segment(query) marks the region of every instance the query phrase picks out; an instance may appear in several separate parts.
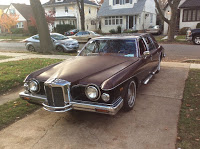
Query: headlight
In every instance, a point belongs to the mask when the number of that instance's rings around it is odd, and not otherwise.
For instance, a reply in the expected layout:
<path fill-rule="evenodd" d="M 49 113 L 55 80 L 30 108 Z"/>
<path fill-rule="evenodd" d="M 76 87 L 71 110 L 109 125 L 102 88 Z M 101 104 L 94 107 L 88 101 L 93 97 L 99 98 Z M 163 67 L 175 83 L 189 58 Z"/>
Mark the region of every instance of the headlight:
<path fill-rule="evenodd" d="M 103 93 L 101 97 L 103 100 L 103 101 L 108 102 L 110 99 L 110 95 L 106 93 Z"/>
<path fill-rule="evenodd" d="M 39 83 L 35 80 L 31 80 L 29 83 L 29 88 L 30 92 L 35 92 L 35 93 L 39 91 Z"/>
<path fill-rule="evenodd" d="M 88 98 L 93 101 L 97 101 L 100 93 L 99 94 L 99 90 L 94 86 L 90 86 L 86 87 L 85 93 Z"/>

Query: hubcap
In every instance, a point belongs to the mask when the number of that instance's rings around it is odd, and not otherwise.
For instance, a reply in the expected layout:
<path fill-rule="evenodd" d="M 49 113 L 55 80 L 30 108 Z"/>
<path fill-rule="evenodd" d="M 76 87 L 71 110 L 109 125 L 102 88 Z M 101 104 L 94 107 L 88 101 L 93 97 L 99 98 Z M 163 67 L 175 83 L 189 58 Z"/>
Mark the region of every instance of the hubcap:
<path fill-rule="evenodd" d="M 200 44 L 200 37 L 196 37 L 195 40 L 195 42 L 196 44 Z"/>
<path fill-rule="evenodd" d="M 129 107 L 133 107 L 134 103 L 135 103 L 136 93 L 136 87 L 135 82 L 132 81 L 129 85 L 128 92 L 128 96 L 127 100 L 128 98 L 128 103 Z"/>
<path fill-rule="evenodd" d="M 29 51 L 35 51 L 33 46 L 29 46 L 28 50 L 29 48 Z"/>

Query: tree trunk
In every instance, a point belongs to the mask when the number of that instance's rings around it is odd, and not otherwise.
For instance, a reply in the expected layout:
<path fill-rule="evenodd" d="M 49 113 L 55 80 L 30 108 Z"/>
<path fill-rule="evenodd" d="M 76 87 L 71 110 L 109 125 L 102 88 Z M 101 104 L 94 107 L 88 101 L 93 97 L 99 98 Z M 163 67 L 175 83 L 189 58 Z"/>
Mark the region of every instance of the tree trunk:
<path fill-rule="evenodd" d="M 84 0 L 76 0 L 77 2 L 77 3 L 79 10 L 81 22 L 81 30 L 85 31 L 85 20 L 84 7 Z"/>
<path fill-rule="evenodd" d="M 48 25 L 46 19 L 44 10 L 41 4 L 40 0 L 30 0 L 30 2 L 34 16 L 36 20 L 36 23 L 39 35 L 40 43 L 40 50 L 37 52 L 44 53 L 53 53 L 54 48 L 53 45 L 50 35 Z"/>

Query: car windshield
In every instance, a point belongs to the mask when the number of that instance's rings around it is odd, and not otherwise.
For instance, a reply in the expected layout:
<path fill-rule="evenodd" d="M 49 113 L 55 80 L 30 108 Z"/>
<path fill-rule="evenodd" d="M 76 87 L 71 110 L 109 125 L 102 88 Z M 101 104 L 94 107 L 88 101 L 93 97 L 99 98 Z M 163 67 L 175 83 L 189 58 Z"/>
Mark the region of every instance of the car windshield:
<path fill-rule="evenodd" d="M 88 56 L 105 55 L 116 55 L 128 57 L 136 57 L 136 41 L 134 40 L 128 40 L 130 39 L 124 40 L 120 40 L 116 39 L 118 40 L 94 40 L 90 41 L 80 53 L 79 56 Z"/>
<path fill-rule="evenodd" d="M 62 40 L 69 39 L 69 38 L 63 35 L 59 34 L 52 34 L 51 37 L 56 40 Z"/>

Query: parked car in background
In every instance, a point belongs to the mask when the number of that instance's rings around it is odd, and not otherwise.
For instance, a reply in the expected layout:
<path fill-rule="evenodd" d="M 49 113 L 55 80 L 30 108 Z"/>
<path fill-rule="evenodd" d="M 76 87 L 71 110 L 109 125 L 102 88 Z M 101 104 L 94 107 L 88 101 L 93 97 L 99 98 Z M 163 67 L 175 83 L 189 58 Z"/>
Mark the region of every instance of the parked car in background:
<path fill-rule="evenodd" d="M 96 33 L 92 31 L 81 31 L 77 33 L 74 35 L 69 37 L 77 40 L 79 41 L 77 42 L 87 42 L 91 39 L 95 37 L 100 37 L 101 35 Z"/>
<path fill-rule="evenodd" d="M 162 32 L 161 27 L 158 25 L 154 25 L 156 26 L 149 26 L 149 27 L 146 31 L 147 33 L 156 34 L 160 35 Z"/>
<path fill-rule="evenodd" d="M 77 51 L 79 47 L 79 44 L 77 40 L 69 38 L 69 37 L 61 35 L 62 34 L 56 33 L 51 33 L 50 35 L 53 42 L 54 47 L 56 51 L 60 52 L 64 52 Z M 33 36 L 28 38 L 24 40 L 25 44 L 27 50 L 33 52 L 37 51 L 40 47 L 40 44 L 39 35 L 35 35 Z"/>
<path fill-rule="evenodd" d="M 53 112 L 65 112 L 73 109 L 113 115 L 117 113 L 122 107 L 127 111 L 132 110 L 135 104 L 137 89 L 142 84 L 147 84 L 152 77 L 154 75 L 159 72 L 161 68 L 160 65 L 161 61 L 165 54 L 162 46 L 159 46 L 153 36 L 149 34 L 135 34 L 132 36 L 128 36 L 124 37 L 120 36 L 114 37 L 100 37 L 92 39 L 85 45 L 78 55 L 78 56 L 71 60 L 67 60 L 47 67 L 34 72 L 27 76 L 24 82 L 25 91 L 20 93 L 20 97 L 29 102 L 41 104 L 43 105 L 45 110 Z"/>
<path fill-rule="evenodd" d="M 194 44 L 199 45 L 200 45 L 200 29 L 191 29 L 193 30 L 189 29 L 187 32 L 186 36 L 186 40 L 189 41 L 193 41 Z"/>
<path fill-rule="evenodd" d="M 75 34 L 79 32 L 79 30 L 77 29 L 73 29 L 71 30 L 70 30 L 64 33 L 65 36 L 70 36 Z"/>

